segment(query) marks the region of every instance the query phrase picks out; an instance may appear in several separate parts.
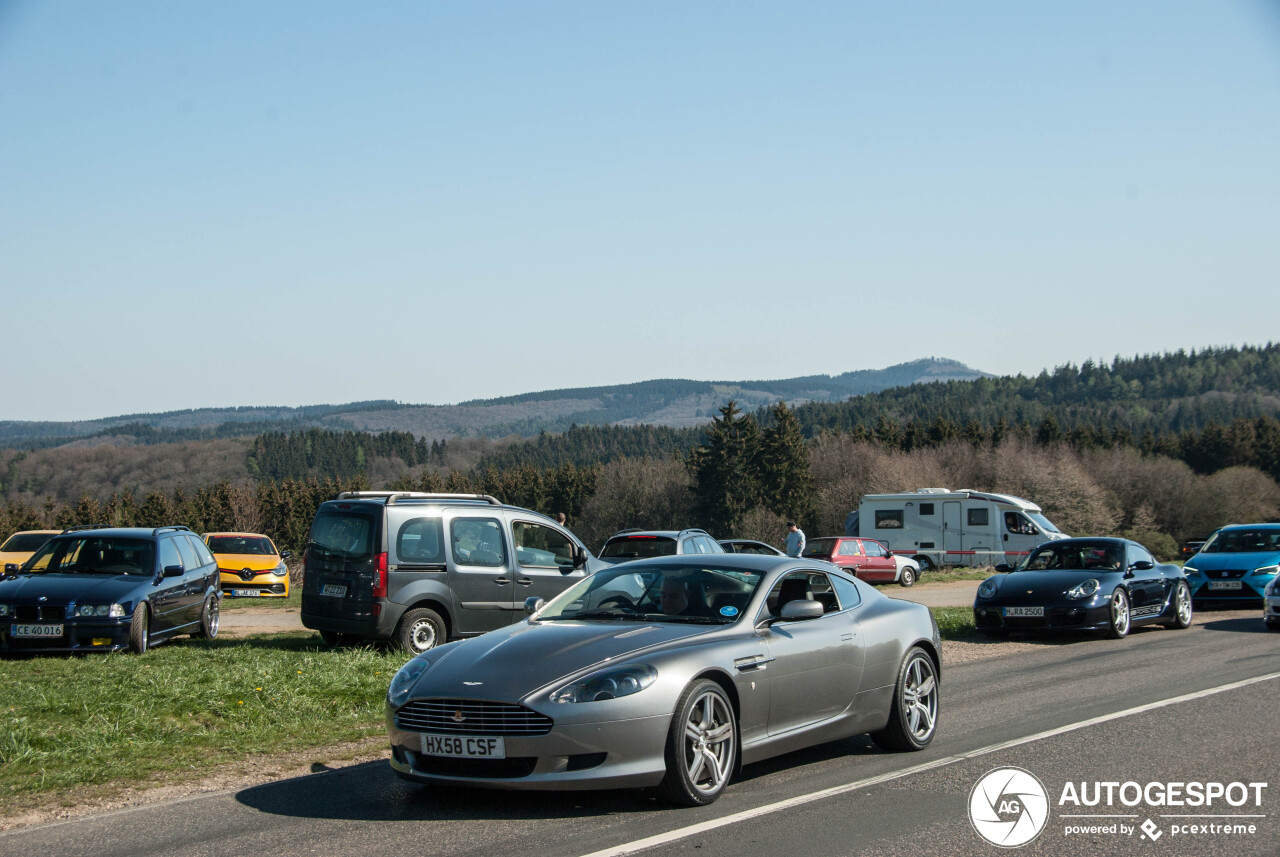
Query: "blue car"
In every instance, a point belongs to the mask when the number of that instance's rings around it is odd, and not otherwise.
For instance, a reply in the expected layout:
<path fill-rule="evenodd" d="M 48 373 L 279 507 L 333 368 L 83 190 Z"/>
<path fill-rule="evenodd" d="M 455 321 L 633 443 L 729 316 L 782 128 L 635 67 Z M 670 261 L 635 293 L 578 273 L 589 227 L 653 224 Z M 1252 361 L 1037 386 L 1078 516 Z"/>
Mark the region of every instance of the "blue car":
<path fill-rule="evenodd" d="M 130 650 L 140 654 L 152 645 L 182 634 L 212 638 L 218 631 L 220 584 L 217 562 L 203 542 L 186 527 L 162 527 L 154 529 L 72 529 L 52 538 L 21 566 L 8 564 L 0 581 L 0 653 L 71 652 Z"/>
<path fill-rule="evenodd" d="M 1244 607 L 1256 607 L 1263 603 L 1265 587 L 1276 577 L 1280 554 L 1280 524 L 1247 524 L 1226 526 L 1216 531 L 1193 557 L 1185 563 L 1183 570 L 1192 589 L 1193 599 L 1197 606 L 1209 601 Z"/>

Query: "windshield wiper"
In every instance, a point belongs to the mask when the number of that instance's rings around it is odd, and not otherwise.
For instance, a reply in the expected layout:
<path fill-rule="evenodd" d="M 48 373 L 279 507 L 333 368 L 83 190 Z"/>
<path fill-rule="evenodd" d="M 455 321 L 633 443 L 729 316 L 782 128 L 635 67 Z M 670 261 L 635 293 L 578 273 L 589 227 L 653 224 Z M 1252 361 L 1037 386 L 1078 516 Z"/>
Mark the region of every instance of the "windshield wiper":
<path fill-rule="evenodd" d="M 613 610 L 597 610 L 553 617 L 541 617 L 548 621 L 590 619 L 614 619 L 641 620 L 645 618 L 643 614 L 631 613 Z"/>

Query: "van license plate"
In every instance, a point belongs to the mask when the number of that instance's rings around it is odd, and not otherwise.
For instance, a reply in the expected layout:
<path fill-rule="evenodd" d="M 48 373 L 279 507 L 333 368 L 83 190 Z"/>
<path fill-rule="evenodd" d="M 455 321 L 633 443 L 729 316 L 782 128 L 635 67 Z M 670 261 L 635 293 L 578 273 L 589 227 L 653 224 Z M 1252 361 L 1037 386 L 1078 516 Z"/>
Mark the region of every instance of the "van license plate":
<path fill-rule="evenodd" d="M 57 638 L 63 635 L 64 626 L 60 624 L 16 624 L 11 627 L 10 633 L 12 637 L 37 638 Z"/>
<path fill-rule="evenodd" d="M 1242 589 L 1242 582 L 1237 580 L 1232 580 L 1228 581 L 1210 581 L 1207 587 L 1211 590 L 1238 590 Z"/>
<path fill-rule="evenodd" d="M 328 584 L 324 584 L 321 588 L 321 595 L 336 597 L 345 597 L 348 588 L 344 585 Z"/>
<path fill-rule="evenodd" d="M 1007 617 L 1044 617 L 1044 606 L 1024 607 L 1018 607 L 1005 607 L 1003 615 Z"/>
<path fill-rule="evenodd" d="M 504 759 L 505 755 L 504 737 L 467 736 L 463 735 L 440 735 L 422 734 L 421 739 L 422 752 L 427 755 L 469 758 Z"/>

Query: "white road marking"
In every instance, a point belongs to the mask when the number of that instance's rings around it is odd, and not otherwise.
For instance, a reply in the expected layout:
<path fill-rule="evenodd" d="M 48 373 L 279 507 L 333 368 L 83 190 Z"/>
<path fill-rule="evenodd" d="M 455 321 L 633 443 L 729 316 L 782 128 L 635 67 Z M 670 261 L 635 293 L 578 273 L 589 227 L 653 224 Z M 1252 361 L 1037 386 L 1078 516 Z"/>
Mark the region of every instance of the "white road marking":
<path fill-rule="evenodd" d="M 1100 724 L 1280 678 L 1279 672 L 1227 684 L 1099 716 L 1021 738 L 995 744 L 966 753 L 958 754 L 898 771 L 829 788 L 659 834 L 590 853 L 582 857 L 621 857 L 751 819 L 898 779 Z"/>

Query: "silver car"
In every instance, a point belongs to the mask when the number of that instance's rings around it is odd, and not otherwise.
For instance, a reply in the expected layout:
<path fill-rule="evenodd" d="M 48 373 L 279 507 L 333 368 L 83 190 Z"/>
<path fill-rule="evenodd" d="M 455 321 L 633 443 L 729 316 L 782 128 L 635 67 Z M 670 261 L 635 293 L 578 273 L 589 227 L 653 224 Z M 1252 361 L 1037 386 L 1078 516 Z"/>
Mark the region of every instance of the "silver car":
<path fill-rule="evenodd" d="M 830 564 L 800 558 L 728 555 L 667 557 L 625 563 L 583 579 L 548 603 L 530 598 L 528 620 L 475 638 L 444 645 L 411 659 L 393 678 L 386 703 L 394 771 L 403 778 L 422 783 L 524 789 L 658 788 L 669 802 L 689 806 L 713 803 L 742 765 L 820 743 L 868 732 L 883 748 L 920 750 L 932 741 L 939 718 L 940 638 L 928 608 L 886 597 Z"/>

